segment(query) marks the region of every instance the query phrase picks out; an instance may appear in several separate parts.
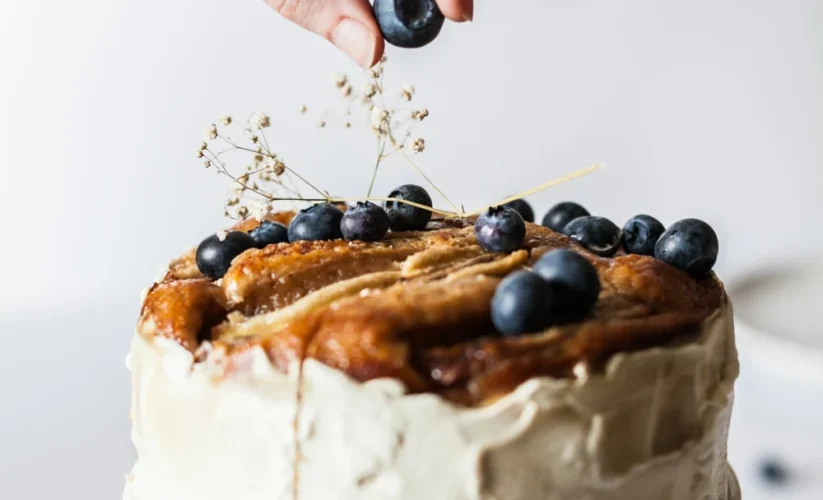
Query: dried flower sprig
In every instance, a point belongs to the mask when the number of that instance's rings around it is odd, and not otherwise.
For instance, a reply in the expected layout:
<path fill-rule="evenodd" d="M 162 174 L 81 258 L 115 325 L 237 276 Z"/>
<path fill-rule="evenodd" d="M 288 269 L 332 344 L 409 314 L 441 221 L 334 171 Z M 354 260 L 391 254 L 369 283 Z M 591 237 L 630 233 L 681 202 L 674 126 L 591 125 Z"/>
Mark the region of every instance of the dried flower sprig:
<path fill-rule="evenodd" d="M 416 91 L 412 85 L 404 85 L 396 95 L 393 104 L 387 105 L 388 96 L 384 89 L 384 59 L 366 73 L 366 80 L 355 86 L 346 75 L 337 73 L 331 74 L 331 83 L 345 102 L 345 109 L 337 112 L 326 111 L 317 118 L 317 126 L 322 128 L 340 118 L 346 129 L 359 122 L 376 137 L 377 155 L 366 195 L 362 197 L 335 197 L 288 166 L 278 154 L 271 149 L 265 130 L 271 127 L 272 118 L 263 112 L 254 113 L 242 126 L 230 116 L 224 116 L 206 127 L 205 138 L 197 150 L 197 157 L 203 159 L 206 168 L 214 168 L 219 174 L 229 177 L 233 184 L 225 203 L 225 216 L 235 219 L 243 219 L 252 216 L 261 221 L 273 212 L 272 204 L 276 202 L 318 202 L 347 203 L 361 201 L 405 203 L 445 217 L 470 217 L 480 214 L 490 206 L 501 205 L 599 170 L 604 164 L 595 164 L 469 213 L 452 202 L 408 155 L 424 153 L 427 145 L 424 138 L 411 135 L 417 125 L 429 116 L 429 109 L 404 110 L 399 104 L 412 102 Z M 381 164 L 388 158 L 398 153 L 448 204 L 452 210 L 432 208 L 402 199 L 373 197 L 372 193 Z M 247 163 L 241 174 L 232 173 L 226 160 L 228 154 L 235 152 L 251 154 L 251 162 Z M 240 126 L 248 145 L 233 139 L 228 129 L 231 125 Z M 304 197 L 300 189 L 301 185 L 315 192 L 316 196 Z M 302 114 L 306 114 L 308 109 L 304 104 L 297 109 Z"/>

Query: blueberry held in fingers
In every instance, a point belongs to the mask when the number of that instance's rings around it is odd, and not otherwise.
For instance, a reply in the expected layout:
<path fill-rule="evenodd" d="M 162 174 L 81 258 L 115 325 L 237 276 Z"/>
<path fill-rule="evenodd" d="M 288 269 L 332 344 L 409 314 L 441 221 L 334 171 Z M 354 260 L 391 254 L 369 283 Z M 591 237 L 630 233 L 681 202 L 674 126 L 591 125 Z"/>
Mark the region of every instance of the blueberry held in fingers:
<path fill-rule="evenodd" d="M 242 253 L 257 246 L 255 241 L 247 232 L 233 231 L 222 235 L 212 235 L 201 242 L 196 251 L 196 265 L 202 274 L 213 279 L 219 279 L 223 277 L 230 267 L 233 260 Z"/>
<path fill-rule="evenodd" d="M 434 0 L 375 0 L 373 6 L 374 14 L 379 28 L 386 42 L 401 48 L 417 48 L 425 46 L 434 40 L 440 32 L 445 19 Z"/>
<path fill-rule="evenodd" d="M 552 207 L 544 217 L 542 221 L 543 226 L 561 233 L 568 223 L 576 218 L 591 215 L 585 208 L 578 204 L 573 202 L 563 202 Z"/>
<path fill-rule="evenodd" d="M 391 223 L 391 229 L 394 231 L 408 231 L 425 229 L 431 218 L 432 214 L 429 210 L 405 203 L 397 201 L 389 201 L 385 203 L 385 209 L 389 216 Z M 416 185 L 408 184 L 399 187 L 392 191 L 388 197 L 393 199 L 404 200 L 427 207 L 432 207 L 432 199 L 425 189 Z"/>
<path fill-rule="evenodd" d="M 518 212 L 524 220 L 526 222 L 534 223 L 535 217 L 534 212 L 530 204 L 526 201 L 522 199 L 518 199 L 505 204 L 505 206 L 512 208 Z"/>
<path fill-rule="evenodd" d="M 717 235 L 710 225 L 698 219 L 685 219 L 672 224 L 661 236 L 655 246 L 655 257 L 660 260 L 689 273 L 695 275 L 707 274 L 713 267 L 716 262 L 719 251 L 719 243 Z"/>
<path fill-rule="evenodd" d="M 262 249 L 269 245 L 288 242 L 288 231 L 287 227 L 280 223 L 264 220 L 260 225 L 249 233 L 251 237 L 255 240 L 256 247 Z"/>
<path fill-rule="evenodd" d="M 665 232 L 665 228 L 661 222 L 655 218 L 645 214 L 641 214 L 630 219 L 625 225 L 623 229 L 623 247 L 627 253 L 653 256 L 656 243 L 660 237 Z"/>
<path fill-rule="evenodd" d="M 589 312 L 598 299 L 601 289 L 599 276 L 594 266 L 584 257 L 576 252 L 566 249 L 557 249 L 544 254 L 534 265 L 534 272 L 549 283 L 555 297 L 553 304 L 552 315 L 565 320 L 579 320 Z"/>
<path fill-rule="evenodd" d="M 493 323 L 498 331 L 507 336 L 514 336 L 539 331 L 545 327 L 547 316 L 547 305 L 549 290 L 547 282 L 533 272 L 519 271 L 508 275 L 498 286 L 491 302 L 491 314 Z"/>
<path fill-rule="evenodd" d="M 521 247 L 526 234 L 526 228 L 524 220 L 515 209 L 503 206 L 493 207 L 478 217 L 474 228 L 477 241 L 484 249 L 493 252 L 511 252 Z"/>
<path fill-rule="evenodd" d="M 563 232 L 571 238 L 596 255 L 605 256 L 613 256 L 619 246 L 622 232 L 620 228 L 606 218 L 594 216 L 584 216 L 575 219 L 568 223 Z"/>
<path fill-rule="evenodd" d="M 341 221 L 343 217 L 343 211 L 335 205 L 328 203 L 320 203 L 300 211 L 293 219 L 288 228 L 288 236 L 290 242 L 302 241 L 320 241 L 341 239 L 342 235 L 340 227 Z"/>
<path fill-rule="evenodd" d="M 373 241 L 380 241 L 390 228 L 390 220 L 388 215 L 383 208 L 370 202 L 358 202 L 357 204 L 346 211 L 341 221 L 341 233 L 346 240 Z"/>

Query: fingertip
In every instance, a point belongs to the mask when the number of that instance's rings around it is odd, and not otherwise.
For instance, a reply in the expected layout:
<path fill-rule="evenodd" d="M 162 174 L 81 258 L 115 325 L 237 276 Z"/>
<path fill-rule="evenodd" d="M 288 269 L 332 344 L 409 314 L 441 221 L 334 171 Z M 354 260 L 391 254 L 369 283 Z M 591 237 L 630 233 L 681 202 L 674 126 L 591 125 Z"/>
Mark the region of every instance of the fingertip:
<path fill-rule="evenodd" d="M 342 15 L 361 24 L 363 28 L 369 32 L 368 50 L 363 50 L 360 57 L 354 57 L 357 64 L 366 69 L 370 69 L 380 60 L 384 53 L 385 47 L 383 36 L 374 17 L 371 5 L 368 0 L 342 0 L 337 3 Z"/>
<path fill-rule="evenodd" d="M 454 22 L 464 22 L 473 20 L 474 10 L 473 0 L 436 0 L 439 8 L 446 18 Z"/>
<path fill-rule="evenodd" d="M 383 48 L 383 40 L 379 33 L 372 27 L 350 18 L 343 18 L 329 35 L 329 40 L 358 64 L 367 69 L 373 66 L 376 61 L 382 56 Z"/>
<path fill-rule="evenodd" d="M 385 50 L 385 43 L 381 33 L 378 30 L 375 43 L 375 47 L 372 58 L 368 65 L 365 69 L 370 69 L 380 61 L 384 54 Z"/>

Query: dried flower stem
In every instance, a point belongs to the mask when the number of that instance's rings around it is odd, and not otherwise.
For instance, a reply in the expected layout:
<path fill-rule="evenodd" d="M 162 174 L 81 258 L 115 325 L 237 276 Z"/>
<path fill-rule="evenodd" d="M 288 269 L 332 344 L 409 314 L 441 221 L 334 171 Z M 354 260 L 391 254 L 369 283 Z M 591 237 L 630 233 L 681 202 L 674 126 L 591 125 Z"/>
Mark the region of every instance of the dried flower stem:
<path fill-rule="evenodd" d="M 590 174 L 605 167 L 604 163 L 597 163 L 535 187 L 482 208 L 473 212 L 467 213 L 463 210 L 448 211 L 431 207 L 400 198 L 388 197 L 344 198 L 329 197 L 323 198 L 284 198 L 280 197 L 274 198 L 270 201 L 292 201 L 315 202 L 346 203 L 367 201 L 376 202 L 394 202 L 413 206 L 445 217 L 468 218 L 480 215 L 490 207 L 502 205 L 508 203 Z"/>
<path fill-rule="evenodd" d="M 391 109 L 386 107 L 383 61 L 369 72 L 369 80 L 363 83 L 358 92 L 345 75 L 336 74 L 332 76 L 332 81 L 338 92 L 347 102 L 342 115 L 348 128 L 357 117 L 352 111 L 352 104 L 360 104 L 369 130 L 377 136 L 377 153 L 366 196 L 362 198 L 334 197 L 282 162 L 276 153 L 272 151 L 264 129 L 271 127 L 272 119 L 263 112 L 253 113 L 243 130 L 251 143 L 250 147 L 240 145 L 213 123 L 206 128 L 206 141 L 223 140 L 230 148 L 216 152 L 209 148 L 208 142 L 203 142 L 197 152 L 198 158 L 204 158 L 206 168 L 213 166 L 219 174 L 228 177 L 235 183 L 226 204 L 226 215 L 231 217 L 230 208 L 238 218 L 244 219 L 253 211 L 259 219 L 271 212 L 271 203 L 284 201 L 311 203 L 392 202 L 413 206 L 449 218 L 469 218 L 480 214 L 491 206 L 502 205 L 586 175 L 603 168 L 604 164 L 595 164 L 469 213 L 462 206 L 458 207 L 411 158 L 406 149 L 415 153 L 422 153 L 427 145 L 422 137 L 411 137 L 416 126 L 430 114 L 424 107 L 408 112 L 403 119 L 397 114 L 408 108 L 400 107 L 400 103 L 412 101 L 415 91 L 412 86 L 404 86 Z M 372 197 L 373 192 L 381 165 L 387 158 L 399 152 L 403 158 L 450 206 L 451 210 L 444 210 L 393 197 Z M 253 154 L 253 164 L 247 164 L 242 175 L 232 175 L 223 159 L 224 155 L 235 150 Z M 256 207 L 251 210 L 240 202 L 245 192 L 260 196 Z M 306 198 L 302 195 L 295 178 L 317 193 L 320 197 Z M 216 122 L 227 128 L 234 122 L 230 116 L 224 116 Z M 402 127 L 406 128 L 399 136 L 395 133 Z M 327 116 L 330 111 L 325 111 L 320 116 Z M 259 186 L 271 187 L 270 191 Z M 277 193 L 281 188 L 286 193 Z"/>
<path fill-rule="evenodd" d="M 588 175 L 605 167 L 605 163 L 599 163 L 580 169 L 561 177 L 547 182 L 536 187 L 507 198 L 478 210 L 465 215 L 467 217 L 478 215 L 489 209 L 490 207 L 504 205 L 513 201 L 524 198 L 531 195 L 584 176 Z"/>
<path fill-rule="evenodd" d="M 440 195 L 452 208 L 456 212 L 461 212 L 457 208 L 455 204 L 450 200 L 440 188 L 435 185 L 425 173 L 411 160 L 405 152 L 401 155 L 412 167 L 415 171 L 421 175 Z"/>
<path fill-rule="evenodd" d="M 371 196 L 381 161 L 385 158 L 384 154 L 385 148 L 385 143 L 382 139 L 378 139 L 378 153 L 373 172 L 369 186 L 366 196 L 367 198 Z"/>
<path fill-rule="evenodd" d="M 285 166 L 285 169 L 318 193 L 322 196 L 327 196 L 327 192 L 321 190 L 302 176 L 290 168 Z M 229 139 L 223 136 L 218 136 L 238 150 L 249 152 L 256 154 L 260 154 L 258 151 L 238 145 L 234 143 Z M 270 153 L 265 151 L 261 154 L 271 159 L 276 159 L 276 157 Z"/>

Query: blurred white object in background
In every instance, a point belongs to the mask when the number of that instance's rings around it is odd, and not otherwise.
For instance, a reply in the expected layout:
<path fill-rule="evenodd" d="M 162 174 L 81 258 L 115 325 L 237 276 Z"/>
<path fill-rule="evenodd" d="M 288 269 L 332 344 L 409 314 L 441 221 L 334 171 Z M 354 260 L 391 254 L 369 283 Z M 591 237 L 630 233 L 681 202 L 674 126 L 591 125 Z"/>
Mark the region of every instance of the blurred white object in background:
<path fill-rule="evenodd" d="M 823 271 L 823 260 L 818 257 L 799 257 L 794 260 L 765 261 L 762 267 L 728 285 L 735 309 L 737 338 L 741 359 L 745 361 L 737 387 L 730 448 L 731 458 L 743 483 L 753 485 L 768 484 L 757 473 L 764 460 L 777 459 L 791 477 L 784 485 L 744 490 L 746 500 L 768 499 L 817 500 L 823 491 L 823 446 L 823 429 L 820 425 L 820 416 L 823 412 Z"/>
<path fill-rule="evenodd" d="M 120 2 L 46 0 L 0 3 L 0 221 L 6 231 L 0 251 L 5 286 L 0 288 L 0 323 L 7 359 L 0 366 L 4 403 L 1 422 L 0 481 L 7 497 L 106 499 L 117 497 L 132 458 L 127 419 L 128 378 L 123 362 L 137 312 L 139 294 L 165 262 L 222 225 L 221 204 L 229 184 L 204 169 L 194 155 L 204 127 L 227 112 L 241 119 L 260 109 L 272 115 L 275 149 L 325 187 L 349 196 L 366 191 L 374 145 L 364 130 L 315 129 L 315 113 L 338 102 L 327 73 L 358 70 L 324 41 L 282 21 L 259 1 L 195 0 Z M 823 215 L 819 196 L 823 183 L 823 7 L 821 0 L 745 0 L 674 2 L 639 0 L 615 2 L 529 0 L 517 2 L 482 2 L 471 25 L 447 25 L 437 42 L 419 51 L 390 50 L 388 77 L 392 85 L 415 84 L 415 102 L 432 112 L 419 131 L 427 146 L 419 163 L 453 199 L 471 208 L 598 161 L 609 164 L 604 171 L 532 198 L 538 217 L 555 201 L 572 199 L 619 223 L 638 212 L 648 212 L 668 223 L 687 216 L 707 219 L 721 236 L 720 276 L 728 280 L 799 250 L 820 251 L 823 244 L 808 222 Z M 378 193 L 419 178 L 401 163 L 391 163 L 380 173 Z M 742 424 L 732 431 L 733 445 L 767 432 L 778 440 L 780 425 L 754 431 Z M 748 499 L 747 456 L 740 455 L 736 467 Z M 757 368 L 743 359 L 744 378 Z M 301 103 L 310 107 L 307 118 L 296 112 Z M 751 413 L 742 408 L 735 413 L 738 421 Z"/>

